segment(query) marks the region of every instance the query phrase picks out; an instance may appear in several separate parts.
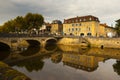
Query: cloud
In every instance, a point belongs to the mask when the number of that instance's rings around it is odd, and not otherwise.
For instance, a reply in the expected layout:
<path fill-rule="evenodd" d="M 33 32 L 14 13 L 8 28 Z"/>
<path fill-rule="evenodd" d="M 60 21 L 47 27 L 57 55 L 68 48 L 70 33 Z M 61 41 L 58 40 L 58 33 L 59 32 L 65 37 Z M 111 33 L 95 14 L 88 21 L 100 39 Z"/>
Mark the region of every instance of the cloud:
<path fill-rule="evenodd" d="M 0 23 L 4 23 L 4 22 L 17 16 L 23 16 L 27 13 L 30 12 L 34 13 L 38 13 L 42 14 L 45 18 L 46 21 L 51 21 L 55 19 L 59 19 L 61 20 L 72 17 L 78 16 L 91 15 L 95 16 L 99 18 L 101 22 L 110 24 L 114 24 L 114 21 L 118 19 L 120 15 L 120 10 L 119 6 L 120 0 L 88 0 L 40 0 L 23 0 L 25 1 L 17 0 L 0 0 L 0 19 Z"/>

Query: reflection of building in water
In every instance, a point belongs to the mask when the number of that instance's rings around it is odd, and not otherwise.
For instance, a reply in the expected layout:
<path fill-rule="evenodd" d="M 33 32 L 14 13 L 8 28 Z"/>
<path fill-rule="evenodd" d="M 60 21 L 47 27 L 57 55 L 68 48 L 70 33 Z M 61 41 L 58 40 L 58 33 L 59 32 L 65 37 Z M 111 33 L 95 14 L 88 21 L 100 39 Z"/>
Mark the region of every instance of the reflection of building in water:
<path fill-rule="evenodd" d="M 120 50 L 118 49 L 106 49 L 108 48 L 104 49 L 93 48 L 89 49 L 90 50 L 86 53 L 84 54 L 94 56 L 107 58 L 120 59 Z"/>
<path fill-rule="evenodd" d="M 69 52 L 74 53 L 72 52 L 77 53 L 84 53 L 88 51 L 90 49 L 86 48 L 83 48 L 79 46 L 73 46 L 61 45 L 57 45 L 59 49 L 65 52 Z"/>
<path fill-rule="evenodd" d="M 63 56 L 62 60 L 64 65 L 67 65 L 75 68 L 80 69 L 87 71 L 94 71 L 96 68 L 97 70 L 98 64 L 99 61 L 103 61 L 105 59 L 101 57 L 90 56 L 77 54 L 72 54 L 64 53 Z"/>

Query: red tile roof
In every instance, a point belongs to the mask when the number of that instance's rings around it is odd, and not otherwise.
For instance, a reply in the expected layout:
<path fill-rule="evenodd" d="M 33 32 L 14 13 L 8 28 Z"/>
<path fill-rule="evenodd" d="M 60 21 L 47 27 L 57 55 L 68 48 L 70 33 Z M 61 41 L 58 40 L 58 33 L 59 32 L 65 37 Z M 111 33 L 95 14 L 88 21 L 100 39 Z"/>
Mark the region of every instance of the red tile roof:
<path fill-rule="evenodd" d="M 99 24 L 102 26 L 108 28 L 110 28 L 114 29 L 114 28 L 109 26 L 105 23 L 103 24 Z"/>
<path fill-rule="evenodd" d="M 88 16 L 84 16 L 78 17 L 78 16 L 73 18 L 65 19 L 64 18 L 64 23 L 73 23 L 82 22 L 95 21 L 100 22 L 98 18 L 94 16 L 90 15 L 86 15 Z"/>

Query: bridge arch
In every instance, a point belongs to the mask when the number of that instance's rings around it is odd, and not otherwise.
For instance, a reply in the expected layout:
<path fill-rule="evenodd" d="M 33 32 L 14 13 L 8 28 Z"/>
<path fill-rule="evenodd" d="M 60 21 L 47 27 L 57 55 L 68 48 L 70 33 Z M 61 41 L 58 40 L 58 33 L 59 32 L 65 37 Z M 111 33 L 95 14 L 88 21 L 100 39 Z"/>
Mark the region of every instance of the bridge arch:
<path fill-rule="evenodd" d="M 40 46 L 41 43 L 39 41 L 35 40 L 31 39 L 33 40 L 29 39 L 27 40 L 26 40 L 29 44 L 29 46 Z"/>
<path fill-rule="evenodd" d="M 56 44 L 57 43 L 57 39 L 55 38 L 49 38 L 45 40 L 45 43 L 48 44 Z"/>
<path fill-rule="evenodd" d="M 0 50 L 10 50 L 10 45 L 6 44 L 7 43 L 0 42 Z"/>

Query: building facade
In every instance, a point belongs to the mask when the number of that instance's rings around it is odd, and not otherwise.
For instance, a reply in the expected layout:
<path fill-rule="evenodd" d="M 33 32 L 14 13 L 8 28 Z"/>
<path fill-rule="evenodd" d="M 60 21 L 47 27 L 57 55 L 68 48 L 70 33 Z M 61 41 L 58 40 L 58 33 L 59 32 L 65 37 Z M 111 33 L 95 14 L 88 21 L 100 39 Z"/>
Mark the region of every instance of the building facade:
<path fill-rule="evenodd" d="M 63 29 L 64 35 L 68 35 L 81 36 L 98 36 L 98 31 L 99 23 L 99 19 L 96 17 L 89 15 L 88 16 L 76 17 L 68 19 L 66 19 L 64 20 Z"/>
<path fill-rule="evenodd" d="M 50 34 L 51 30 L 51 24 L 49 23 L 45 23 L 40 27 L 39 32 L 39 34 L 48 34 L 46 35 Z"/>
<path fill-rule="evenodd" d="M 99 37 L 112 37 L 116 36 L 116 30 L 112 27 L 111 27 L 106 24 L 100 24 L 99 29 Z"/>
<path fill-rule="evenodd" d="M 100 24 L 100 22 L 98 18 L 94 16 L 90 15 L 86 16 L 84 16 L 78 17 L 78 16 L 73 18 L 65 19 L 64 20 L 63 27 L 63 31 L 64 35 L 71 35 L 76 36 L 87 37 L 85 36 L 92 37 L 102 37 L 100 36 L 107 37 L 109 32 L 114 33 L 114 29 L 106 25 Z"/>
<path fill-rule="evenodd" d="M 51 34 L 56 34 L 54 35 L 62 34 L 63 30 L 63 25 L 61 21 L 59 20 L 53 20 L 51 24 Z"/>

